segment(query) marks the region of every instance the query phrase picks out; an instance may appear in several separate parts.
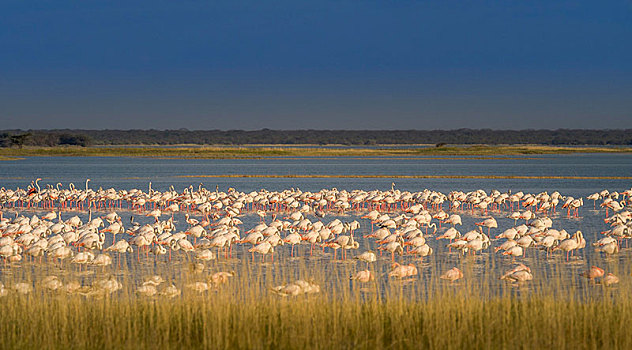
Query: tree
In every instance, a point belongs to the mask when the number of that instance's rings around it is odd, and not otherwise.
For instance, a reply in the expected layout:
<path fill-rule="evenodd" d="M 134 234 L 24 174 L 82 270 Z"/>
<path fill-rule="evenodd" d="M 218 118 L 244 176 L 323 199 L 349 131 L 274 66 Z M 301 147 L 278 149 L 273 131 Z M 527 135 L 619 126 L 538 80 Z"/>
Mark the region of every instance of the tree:
<path fill-rule="evenodd" d="M 61 145 L 72 145 L 84 147 L 88 146 L 92 143 L 91 142 L 90 138 L 84 135 L 61 134 L 60 136 L 59 134 L 59 139 L 58 144 Z"/>
<path fill-rule="evenodd" d="M 21 149 L 26 141 L 27 141 L 27 139 L 31 137 L 31 133 L 22 133 L 24 134 L 12 135 L 10 136 L 11 146 L 16 145 Z"/>

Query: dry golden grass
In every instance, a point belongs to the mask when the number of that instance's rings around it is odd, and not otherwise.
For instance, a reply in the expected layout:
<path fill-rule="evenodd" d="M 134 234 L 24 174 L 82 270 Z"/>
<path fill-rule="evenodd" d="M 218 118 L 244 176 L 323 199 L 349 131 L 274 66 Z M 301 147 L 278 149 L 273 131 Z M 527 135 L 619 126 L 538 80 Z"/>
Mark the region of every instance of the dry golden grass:
<path fill-rule="evenodd" d="M 631 304 L 624 300 L 583 302 L 550 299 L 544 296 L 522 298 L 502 297 L 487 300 L 463 293 L 435 297 L 427 301 L 334 299 L 321 296 L 314 296 L 285 299 L 269 296 L 246 303 L 231 300 L 229 295 L 210 295 L 178 299 L 171 301 L 145 298 L 85 300 L 78 297 L 48 296 L 42 298 L 14 297 L 3 299 L 1 328 L 3 348 L 271 348 L 427 348 L 616 348 L 630 348 L 632 344 L 628 330 L 632 314 Z"/>
<path fill-rule="evenodd" d="M 573 179 L 596 180 L 608 179 L 625 180 L 632 180 L 632 176 L 534 176 L 512 175 L 421 175 L 388 175 L 374 174 L 352 175 L 309 174 L 220 174 L 215 175 L 178 175 L 173 177 L 180 178 L 383 178 L 387 179 L 391 178 L 408 179 L 443 179 L 447 178 L 458 179 Z"/>
<path fill-rule="evenodd" d="M 410 157 L 437 156 L 483 156 L 506 155 L 558 154 L 573 153 L 627 153 L 632 152 L 632 147 L 581 147 L 535 146 L 501 146 L 475 145 L 458 147 L 428 147 L 395 149 L 390 148 L 313 148 L 271 147 L 222 147 L 218 146 L 206 147 L 65 147 L 42 147 L 4 148 L 0 149 L 0 156 L 117 156 L 140 157 L 220 159 L 235 158 L 297 157 L 347 157 L 406 156 Z"/>
<path fill-rule="evenodd" d="M 133 275 L 139 271 L 110 269 L 103 272 L 97 268 L 94 275 L 82 275 L 68 270 L 44 269 L 29 264 L 4 270 L 3 281 L 8 288 L 20 281 L 34 282 L 35 290 L 29 295 L 18 295 L 15 291 L 0 299 L 0 343 L 3 348 L 78 348 L 126 348 L 133 349 L 158 348 L 339 349 L 343 348 L 364 349 L 387 348 L 631 348 L 632 301 L 629 297 L 630 280 L 623 278 L 620 286 L 608 288 L 598 285 L 572 283 L 564 266 L 519 287 L 503 284 L 499 287 L 490 286 L 490 279 L 473 276 L 473 267 L 464 267 L 465 279 L 454 284 L 440 280 L 434 266 L 420 270 L 430 278 L 417 277 L 409 281 L 389 280 L 385 275 L 378 275 L 378 281 L 362 285 L 348 282 L 348 274 L 358 268 L 364 268 L 364 264 L 342 263 L 328 273 L 325 263 L 303 260 L 294 268 L 280 265 L 243 262 L 211 263 L 203 274 L 188 272 L 185 261 L 175 265 L 147 265 L 144 274 L 158 273 L 183 290 L 182 294 L 172 299 L 163 296 L 145 297 L 134 293 L 140 282 Z M 38 284 L 45 276 L 56 272 L 65 283 L 81 276 L 85 284 L 113 273 L 124 286 L 122 290 L 101 298 L 47 291 Z M 291 297 L 281 297 L 271 292 L 269 287 L 299 279 L 311 279 L 322 287 L 321 293 Z M 191 282 L 204 280 L 211 272 L 235 268 L 237 274 L 227 284 L 199 294 L 182 286 Z"/>

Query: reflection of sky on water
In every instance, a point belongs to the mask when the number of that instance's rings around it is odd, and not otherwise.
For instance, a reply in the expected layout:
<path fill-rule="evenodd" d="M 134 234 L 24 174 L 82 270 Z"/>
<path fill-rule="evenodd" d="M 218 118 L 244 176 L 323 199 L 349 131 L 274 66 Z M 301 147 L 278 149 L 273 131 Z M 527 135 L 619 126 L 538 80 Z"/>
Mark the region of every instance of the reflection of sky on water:
<path fill-rule="evenodd" d="M 66 186 L 70 181 L 79 187 L 90 177 L 92 187 L 114 187 L 118 189 L 143 188 L 151 181 L 154 189 L 163 190 L 172 185 L 177 189 L 201 182 L 210 187 L 217 185 L 224 189 L 233 187 L 241 191 L 249 191 L 261 189 L 278 190 L 294 187 L 312 191 L 334 187 L 341 189 L 389 189 L 392 181 L 399 190 L 417 191 L 427 188 L 444 192 L 455 190 L 493 189 L 536 192 L 545 190 L 552 191 L 557 190 L 564 193 L 577 196 L 605 188 L 622 190 L 630 187 L 630 180 L 517 179 L 432 179 L 312 178 L 306 179 L 284 178 L 180 178 L 175 176 L 188 175 L 261 174 L 285 175 L 289 174 L 324 175 L 478 175 L 561 176 L 630 176 L 632 172 L 632 154 L 575 154 L 571 155 L 542 155 L 513 159 L 457 159 L 337 158 L 263 159 L 247 160 L 225 159 L 214 160 L 194 159 L 165 159 L 110 157 L 80 158 L 74 157 L 33 157 L 22 160 L 0 162 L 0 183 L 6 188 L 25 187 L 36 177 L 44 178 L 42 183 L 55 183 L 60 182 Z"/>

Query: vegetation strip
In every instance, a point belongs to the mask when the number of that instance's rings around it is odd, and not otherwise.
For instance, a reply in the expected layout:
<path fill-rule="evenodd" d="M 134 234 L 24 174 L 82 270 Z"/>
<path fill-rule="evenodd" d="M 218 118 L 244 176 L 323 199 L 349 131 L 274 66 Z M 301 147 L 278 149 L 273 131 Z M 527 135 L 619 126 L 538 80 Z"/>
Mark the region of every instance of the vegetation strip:
<path fill-rule="evenodd" d="M 437 296 L 425 302 L 410 301 L 405 297 L 389 301 L 379 301 L 374 298 L 363 301 L 347 295 L 340 300 L 317 297 L 288 300 L 252 296 L 252 300 L 241 303 L 231 300 L 229 295 L 220 292 L 208 297 L 189 296 L 168 301 L 151 299 L 122 299 L 84 300 L 74 297 L 48 295 L 40 298 L 12 297 L 0 304 L 0 340 L 4 348 L 102 349 L 117 348 L 133 349 L 230 348 L 292 349 L 303 348 L 369 349 L 384 348 L 402 349 L 417 348 L 499 348 L 630 348 L 632 344 L 628 326 L 632 320 L 632 303 L 623 295 L 585 303 L 546 295 L 523 298 L 496 298 L 489 300 L 465 293 L 447 293 L 452 298 Z"/>
<path fill-rule="evenodd" d="M 0 148 L 0 156 L 9 157 L 40 156 L 96 156 L 109 157 L 113 156 L 138 157 L 213 159 L 242 159 L 288 157 L 363 157 L 396 156 L 418 157 L 427 156 L 477 156 L 557 154 L 590 153 L 632 153 L 632 147 L 609 148 L 605 147 L 587 147 L 583 148 L 571 147 L 537 146 L 498 146 L 479 145 L 475 146 L 455 147 L 429 147 L 400 149 L 384 148 L 364 148 L 342 149 L 267 147 L 256 148 L 250 147 L 208 147 L 170 148 L 116 147 L 107 148 L 103 147 L 35 147 L 13 148 Z"/>
<path fill-rule="evenodd" d="M 463 156 L 462 157 L 456 156 L 387 156 L 365 157 L 345 157 L 345 159 L 370 160 L 382 160 L 386 159 L 407 160 L 531 160 L 542 159 L 544 158 L 528 157 L 519 157 L 497 156 Z M 284 159 L 294 159 L 298 160 L 305 159 L 312 159 L 315 157 L 304 156 L 306 157 L 292 156 L 287 157 L 281 157 Z M 318 159 L 336 159 L 341 157 L 318 157 Z M 274 158 L 280 158 L 279 156 Z"/>
<path fill-rule="evenodd" d="M 632 129 L 600 129 L 595 130 L 577 129 L 564 129 L 550 130 L 542 129 L 510 130 L 470 129 L 438 130 L 272 130 L 268 129 L 256 130 L 188 130 L 184 129 L 174 130 L 88 130 L 82 129 L 34 130 L 14 130 L 0 130 L 0 145 L 29 145 L 33 146 L 76 145 L 88 146 L 93 144 L 104 145 L 125 145 L 129 144 L 156 145 L 198 144 L 235 145 L 245 144 L 254 145 L 279 144 L 290 145 L 336 145 L 343 146 L 356 145 L 363 146 L 374 145 L 421 144 L 531 144 L 567 145 L 632 145 Z"/>
<path fill-rule="evenodd" d="M 603 179 L 614 180 L 632 180 L 632 176 L 543 176 L 533 176 L 511 175 L 504 176 L 500 175 L 340 175 L 318 174 L 311 175 L 301 174 L 287 174 L 283 175 L 267 174 L 220 174 L 216 175 L 183 175 L 173 176 L 176 178 L 390 178 L 413 179 L 439 179 L 443 178 L 464 179 L 563 179 L 586 180 L 599 180 Z"/>

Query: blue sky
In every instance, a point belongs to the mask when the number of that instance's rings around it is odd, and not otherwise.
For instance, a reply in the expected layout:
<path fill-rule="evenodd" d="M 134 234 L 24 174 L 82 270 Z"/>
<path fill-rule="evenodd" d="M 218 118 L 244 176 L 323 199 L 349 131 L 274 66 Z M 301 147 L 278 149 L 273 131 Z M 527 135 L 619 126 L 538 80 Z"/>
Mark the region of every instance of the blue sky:
<path fill-rule="evenodd" d="M 0 128 L 50 128 L 261 129 L 454 129 L 464 127 L 502 129 L 545 128 L 632 128 L 632 1 L 313 1 L 21 1 L 0 1 Z"/>

